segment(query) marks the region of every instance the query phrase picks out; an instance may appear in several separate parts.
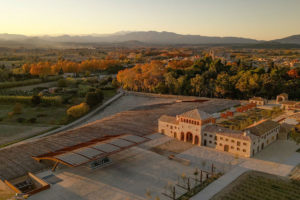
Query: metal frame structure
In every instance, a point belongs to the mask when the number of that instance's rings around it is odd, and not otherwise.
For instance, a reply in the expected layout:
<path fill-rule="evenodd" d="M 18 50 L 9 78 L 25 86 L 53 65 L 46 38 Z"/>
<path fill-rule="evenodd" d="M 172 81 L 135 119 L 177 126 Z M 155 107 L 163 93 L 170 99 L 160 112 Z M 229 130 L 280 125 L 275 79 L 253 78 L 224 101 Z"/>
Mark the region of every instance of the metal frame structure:
<path fill-rule="evenodd" d="M 111 155 L 141 144 L 150 140 L 151 139 L 141 136 L 131 135 L 125 134 L 127 135 L 122 135 L 106 136 L 96 139 L 65 148 L 52 152 L 35 156 L 32 156 L 32 158 L 39 162 L 42 160 L 50 160 L 55 162 L 54 167 L 53 165 L 52 171 L 56 171 L 55 170 L 59 163 L 71 167 L 77 167 L 98 159 L 109 156 Z"/>

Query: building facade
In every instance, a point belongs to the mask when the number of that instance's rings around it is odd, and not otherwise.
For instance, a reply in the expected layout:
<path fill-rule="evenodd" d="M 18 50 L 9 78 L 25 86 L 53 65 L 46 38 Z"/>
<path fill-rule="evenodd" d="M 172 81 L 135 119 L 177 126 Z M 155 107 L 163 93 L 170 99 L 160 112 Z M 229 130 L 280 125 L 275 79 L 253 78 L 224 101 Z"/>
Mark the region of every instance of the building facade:
<path fill-rule="evenodd" d="M 196 145 L 210 147 L 222 151 L 228 152 L 239 156 L 250 157 L 261 151 L 268 145 L 275 141 L 278 137 L 280 125 L 276 122 L 269 120 L 263 120 L 253 125 L 242 131 L 233 130 L 216 125 L 216 120 L 210 115 L 198 109 L 192 110 L 176 116 L 177 117 L 164 115 L 159 118 L 158 123 L 158 128 L 159 132 L 173 138 Z"/>
<path fill-rule="evenodd" d="M 249 102 L 252 103 L 256 104 L 258 106 L 262 106 L 266 104 L 267 102 L 267 100 L 263 98 L 259 97 L 251 97 L 253 98 L 249 99 Z"/>

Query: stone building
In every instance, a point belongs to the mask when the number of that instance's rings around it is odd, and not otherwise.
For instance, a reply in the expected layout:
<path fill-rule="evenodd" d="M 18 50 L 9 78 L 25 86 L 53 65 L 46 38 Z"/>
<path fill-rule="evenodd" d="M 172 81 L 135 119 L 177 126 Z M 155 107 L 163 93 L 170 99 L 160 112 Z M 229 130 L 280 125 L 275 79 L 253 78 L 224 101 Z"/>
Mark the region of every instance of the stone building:
<path fill-rule="evenodd" d="M 216 125 L 216 120 L 209 114 L 197 109 L 192 110 L 176 116 L 177 117 L 164 115 L 159 118 L 158 127 L 159 132 L 182 141 L 191 143 L 200 146 L 207 146 L 222 151 L 228 152 L 239 156 L 250 157 L 254 155 L 276 140 L 278 136 L 280 125 L 276 122 L 269 120 L 263 120 L 253 125 L 242 131 L 233 130 Z"/>
<path fill-rule="evenodd" d="M 250 103 L 254 103 L 258 106 L 262 106 L 266 104 L 267 102 L 267 100 L 261 97 L 253 97 L 250 99 L 249 100 Z"/>
<path fill-rule="evenodd" d="M 288 94 L 287 93 L 283 93 L 278 95 L 277 95 L 276 99 L 276 103 L 279 104 L 285 101 L 288 101 Z"/>

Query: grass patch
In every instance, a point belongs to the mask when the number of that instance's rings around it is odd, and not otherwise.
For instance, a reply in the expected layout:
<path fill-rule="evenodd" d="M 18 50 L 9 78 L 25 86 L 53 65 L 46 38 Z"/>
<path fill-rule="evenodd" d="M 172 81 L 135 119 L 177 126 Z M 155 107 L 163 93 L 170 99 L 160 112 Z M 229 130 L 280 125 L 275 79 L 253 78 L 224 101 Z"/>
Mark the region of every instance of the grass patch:
<path fill-rule="evenodd" d="M 224 189 L 219 193 L 212 198 L 212 200 L 235 200 L 246 199 L 261 200 L 259 199 L 270 200 L 278 199 L 285 200 L 300 199 L 300 181 L 291 180 L 286 178 L 259 172 L 255 172 L 247 172 L 241 176 L 231 184 Z"/>

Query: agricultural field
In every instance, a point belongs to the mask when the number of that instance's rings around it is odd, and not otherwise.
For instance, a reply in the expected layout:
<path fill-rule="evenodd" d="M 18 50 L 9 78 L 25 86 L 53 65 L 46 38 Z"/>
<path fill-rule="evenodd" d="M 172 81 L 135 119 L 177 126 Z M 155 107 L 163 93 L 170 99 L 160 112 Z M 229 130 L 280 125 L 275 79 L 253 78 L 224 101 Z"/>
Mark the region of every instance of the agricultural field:
<path fill-rule="evenodd" d="M 222 119 L 217 121 L 218 124 L 227 128 L 229 128 L 235 130 L 240 130 L 244 129 L 250 125 L 262 119 L 270 118 L 274 118 L 281 114 L 283 112 L 279 109 L 277 109 L 267 110 L 255 108 L 255 109 L 248 110 L 247 112 L 242 113 L 236 112 L 233 117 L 226 119 Z"/>
<path fill-rule="evenodd" d="M 116 90 L 110 85 L 111 80 L 101 82 L 94 78 L 73 79 L 67 78 L 53 82 L 43 83 L 23 87 L 24 91 L 22 91 L 18 86 L 18 90 L 1 90 L 0 95 L 0 124 L 1 128 L 0 133 L 0 147 L 26 139 L 54 129 L 67 124 L 73 121 L 87 113 L 116 94 Z M 68 110 L 77 105 L 83 104 L 87 108 L 84 112 L 78 111 L 75 116 L 69 114 Z M 101 90 L 103 86 L 105 89 Z"/>
<path fill-rule="evenodd" d="M 282 200 L 293 200 L 300 199 L 300 181 L 293 180 L 286 178 L 259 172 L 251 171 L 252 172 L 247 172 L 241 176 L 231 184 L 225 188 L 219 193 L 215 195 L 212 199 L 213 200 L 262 200 L 260 199 L 269 200 L 279 199 Z"/>
<path fill-rule="evenodd" d="M 56 87 L 57 85 L 57 81 L 50 81 L 52 82 L 47 82 L 38 84 L 23 86 L 16 87 L 10 88 L 8 89 L 11 91 L 27 91 L 35 89 L 33 88 L 42 87 L 48 87 L 46 88 L 52 87 Z"/>

